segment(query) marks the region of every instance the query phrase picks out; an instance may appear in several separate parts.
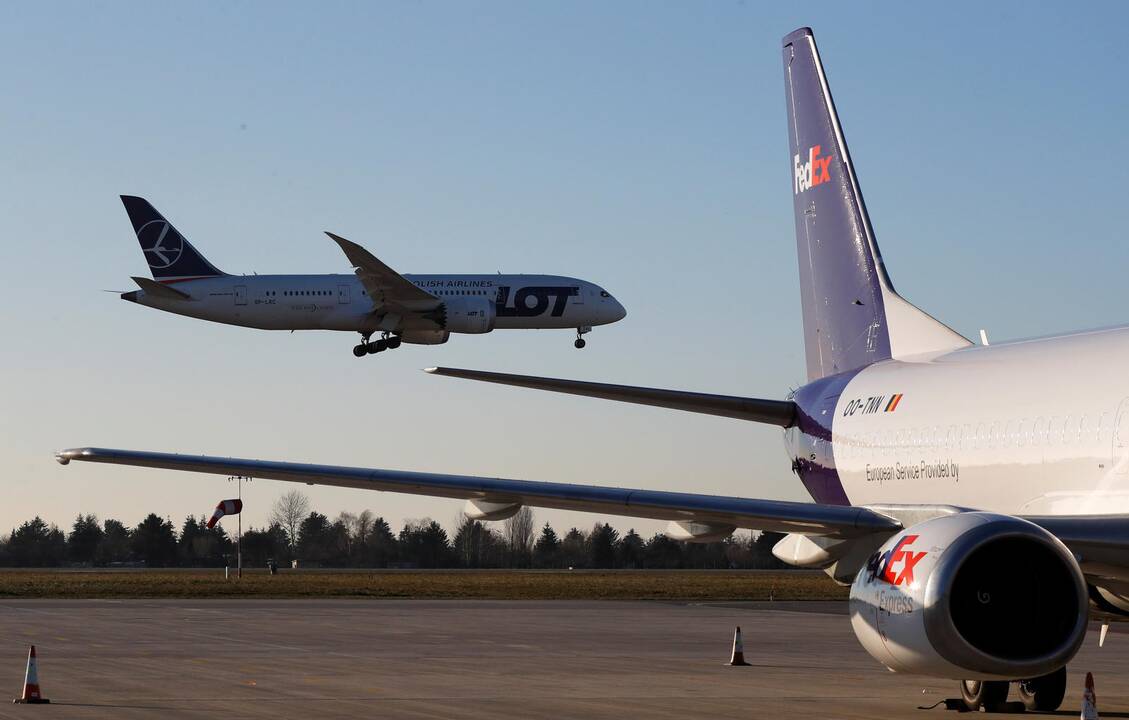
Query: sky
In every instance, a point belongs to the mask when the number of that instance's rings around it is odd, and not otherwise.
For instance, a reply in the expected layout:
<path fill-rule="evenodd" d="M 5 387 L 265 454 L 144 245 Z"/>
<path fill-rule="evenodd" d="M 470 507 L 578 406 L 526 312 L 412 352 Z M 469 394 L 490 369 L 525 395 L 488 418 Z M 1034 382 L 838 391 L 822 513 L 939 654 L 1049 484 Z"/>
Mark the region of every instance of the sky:
<path fill-rule="evenodd" d="M 174 520 L 207 513 L 235 489 L 222 477 L 53 461 L 55 449 L 88 445 L 798 500 L 807 498 L 789 469 L 778 427 L 428 376 L 420 368 L 443 365 L 780 399 L 805 380 L 779 39 L 799 25 L 813 27 L 887 268 L 900 294 L 971 338 L 985 327 L 993 342 L 1129 321 L 1126 95 L 1126 4 L 947 3 L 917 8 L 904 3 L 600 2 L 330 2 L 48 2 L 11 6 L 0 26 L 0 134 L 0 298 L 5 308 L 0 357 L 0 534 L 36 514 L 65 528 L 80 511 L 135 524 L 151 511 Z M 218 267 L 230 273 L 348 272 L 349 264 L 322 230 L 350 237 L 401 272 L 529 272 L 583 277 L 609 289 L 629 310 L 625 321 L 593 331 L 581 352 L 568 331 L 503 331 L 356 360 L 349 333 L 259 331 L 206 323 L 123 302 L 105 290 L 127 290 L 147 268 L 117 195 L 143 194 Z M 320 513 L 370 509 L 397 528 L 405 519 L 431 517 L 452 528 L 462 502 L 346 489 L 302 487 Z M 605 520 L 649 535 L 664 523 L 538 509 L 535 518 L 565 529 Z M 258 479 L 245 488 L 245 525 L 261 526 L 286 483 Z"/>

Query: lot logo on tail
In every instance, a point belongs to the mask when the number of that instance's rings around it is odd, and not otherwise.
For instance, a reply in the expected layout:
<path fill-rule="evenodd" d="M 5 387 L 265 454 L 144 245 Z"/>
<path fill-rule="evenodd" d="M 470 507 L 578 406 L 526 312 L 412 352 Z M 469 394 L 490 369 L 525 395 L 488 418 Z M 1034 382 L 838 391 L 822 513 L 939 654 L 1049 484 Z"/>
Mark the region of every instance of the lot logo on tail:
<path fill-rule="evenodd" d="M 807 163 L 801 163 L 801 158 L 799 154 L 794 155 L 794 194 L 799 194 L 810 188 L 830 181 L 830 165 L 833 155 L 820 157 L 822 148 L 819 144 L 809 148 Z"/>
<path fill-rule="evenodd" d="M 150 267 L 155 270 L 164 269 L 176 263 L 183 251 L 183 239 L 174 229 L 170 236 L 171 225 L 162 219 L 148 221 L 137 230 L 137 236 Z"/>

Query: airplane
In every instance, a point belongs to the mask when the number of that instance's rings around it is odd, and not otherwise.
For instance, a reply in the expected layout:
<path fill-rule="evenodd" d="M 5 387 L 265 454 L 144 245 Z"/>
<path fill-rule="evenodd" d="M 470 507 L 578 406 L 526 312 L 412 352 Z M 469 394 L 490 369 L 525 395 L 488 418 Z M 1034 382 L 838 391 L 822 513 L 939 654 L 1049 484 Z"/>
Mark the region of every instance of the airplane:
<path fill-rule="evenodd" d="M 815 502 L 809 503 L 611 487 L 94 448 L 62 450 L 58 462 L 83 461 L 269 479 L 464 499 L 466 516 L 482 520 L 505 519 L 524 505 L 669 520 L 668 536 L 687 541 L 719 541 L 740 527 L 786 533 L 773 553 L 794 566 L 820 569 L 849 588 L 850 623 L 863 648 L 892 671 L 958 680 L 964 707 L 1004 709 L 1013 683 L 1025 707 L 1053 711 L 1064 699 L 1067 665 L 1080 649 L 1091 617 L 1107 622 L 1129 617 L 1129 379 L 1122 362 L 1129 354 L 1129 326 L 1016 342 L 976 345 L 897 294 L 882 260 L 811 29 L 802 27 L 782 39 L 789 137 L 789 166 L 798 253 L 807 382 L 782 399 L 752 398 L 436 367 L 434 374 L 733 418 L 781 428 L 793 471 Z"/>
<path fill-rule="evenodd" d="M 575 348 L 585 348 L 584 336 L 595 326 L 617 322 L 626 316 L 626 310 L 607 290 L 593 283 L 569 277 L 540 275 L 399 274 L 361 246 L 335 234 L 325 233 L 339 246 L 355 269 L 355 275 L 229 275 L 216 268 L 144 198 L 125 195 L 121 197 L 153 278 L 132 277 L 140 289 L 122 293 L 122 299 L 171 313 L 232 325 L 271 330 L 331 330 L 360 332 L 361 342 L 352 349 L 356 358 L 398 348 L 403 343 L 429 345 L 446 343 L 451 333 L 483 334 L 498 329 L 576 329 Z M 381 338 L 370 342 L 370 337 L 379 331 Z"/>

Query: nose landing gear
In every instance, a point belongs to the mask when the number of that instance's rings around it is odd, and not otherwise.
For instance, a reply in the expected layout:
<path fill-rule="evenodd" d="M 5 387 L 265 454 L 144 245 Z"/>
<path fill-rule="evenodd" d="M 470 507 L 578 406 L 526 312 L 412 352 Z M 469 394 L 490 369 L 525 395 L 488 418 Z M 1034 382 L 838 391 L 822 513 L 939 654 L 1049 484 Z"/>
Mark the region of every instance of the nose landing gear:
<path fill-rule="evenodd" d="M 402 339 L 398 336 L 391 335 L 391 333 L 384 332 L 379 340 L 369 342 L 370 334 L 362 334 L 362 342 L 353 348 L 353 355 L 359 358 L 369 354 L 374 354 L 393 349 L 399 348 L 402 343 Z"/>
<path fill-rule="evenodd" d="M 586 341 L 582 338 L 583 334 L 590 333 L 592 328 L 589 326 L 584 326 L 577 328 L 577 336 L 573 346 L 577 349 L 583 349 L 586 345 Z"/>

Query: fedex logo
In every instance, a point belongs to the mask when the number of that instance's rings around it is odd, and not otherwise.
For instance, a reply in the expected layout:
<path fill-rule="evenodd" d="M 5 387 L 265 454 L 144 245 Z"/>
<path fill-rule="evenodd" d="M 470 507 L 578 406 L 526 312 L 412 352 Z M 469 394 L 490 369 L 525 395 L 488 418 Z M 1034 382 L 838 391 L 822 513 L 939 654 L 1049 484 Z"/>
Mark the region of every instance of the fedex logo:
<path fill-rule="evenodd" d="M 821 145 L 815 145 L 809 149 L 807 163 L 801 163 L 799 154 L 794 155 L 794 194 L 798 194 L 810 188 L 830 181 L 830 174 L 829 167 L 833 156 L 820 157 L 821 151 Z"/>
<path fill-rule="evenodd" d="M 879 579 L 893 586 L 912 585 L 914 581 L 914 567 L 927 555 L 927 551 L 915 552 L 908 547 L 920 536 L 916 535 L 907 535 L 902 538 L 888 551 L 884 553 L 875 553 L 869 560 L 867 564 L 868 577 L 871 581 Z"/>

